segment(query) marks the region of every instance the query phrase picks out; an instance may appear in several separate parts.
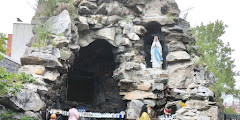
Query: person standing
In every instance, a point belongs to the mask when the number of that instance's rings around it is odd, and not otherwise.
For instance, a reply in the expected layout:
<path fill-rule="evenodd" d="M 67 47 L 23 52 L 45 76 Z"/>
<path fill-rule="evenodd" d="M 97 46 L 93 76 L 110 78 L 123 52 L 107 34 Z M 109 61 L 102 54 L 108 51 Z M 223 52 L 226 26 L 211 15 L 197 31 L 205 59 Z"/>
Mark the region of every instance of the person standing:
<path fill-rule="evenodd" d="M 77 109 L 73 107 L 74 108 L 69 109 L 68 114 L 69 117 L 68 120 L 78 120 L 79 118 L 78 110 Z"/>
<path fill-rule="evenodd" d="M 140 112 L 140 118 L 137 120 L 151 120 L 150 115 L 149 115 L 151 111 L 151 108 L 146 104 L 145 103 L 142 107 L 142 108 Z"/>

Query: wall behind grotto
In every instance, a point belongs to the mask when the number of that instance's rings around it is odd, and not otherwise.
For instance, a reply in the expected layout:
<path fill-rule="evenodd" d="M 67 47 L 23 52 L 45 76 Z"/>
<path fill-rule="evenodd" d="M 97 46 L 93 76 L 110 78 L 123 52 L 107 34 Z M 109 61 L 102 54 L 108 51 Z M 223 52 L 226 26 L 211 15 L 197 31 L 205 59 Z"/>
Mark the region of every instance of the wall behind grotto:
<path fill-rule="evenodd" d="M 194 53 L 187 51 L 187 45 L 195 41 L 193 37 L 187 33 L 189 24 L 184 20 L 178 17 L 180 12 L 175 0 L 81 0 L 74 0 L 73 3 L 78 13 L 77 17 L 71 18 L 68 11 L 60 6 L 56 9 L 60 11 L 57 15 L 49 18 L 46 22 L 51 29 L 52 38 L 55 46 L 48 46 L 43 48 L 29 47 L 21 61 L 22 66 L 18 72 L 26 72 L 36 78 L 38 82 L 35 84 L 25 84 L 24 90 L 16 96 L 6 97 L 3 100 L 11 102 L 0 102 L 0 104 L 19 111 L 18 115 L 29 114 L 29 112 L 40 119 L 40 115 L 39 111 L 54 108 L 68 109 L 73 104 L 81 105 L 81 103 L 66 101 L 66 95 L 67 91 L 66 84 L 69 72 L 73 68 L 75 59 L 79 55 L 79 51 L 97 40 L 104 40 L 113 46 L 112 52 L 114 57 L 115 69 L 112 74 L 113 81 L 111 85 L 119 88 L 118 97 L 122 99 L 122 105 L 126 112 L 134 111 L 126 117 L 136 119 L 143 104 L 147 104 L 152 107 L 154 112 L 160 111 L 168 101 L 170 102 L 182 100 L 186 101 L 186 106 L 178 110 L 176 114 L 178 119 L 217 119 L 217 114 L 218 108 L 212 100 L 214 93 L 208 88 L 211 82 L 214 78 L 209 77 L 209 72 L 205 71 L 205 66 L 197 64 L 198 56 Z M 159 68 L 152 68 L 147 65 L 149 59 L 145 59 L 149 51 L 148 46 L 154 35 L 158 36 L 164 48 L 164 70 Z M 167 91 L 173 88 L 178 88 L 186 91 L 186 93 L 181 95 Z M 104 108 L 99 107 L 99 112 L 108 110 L 108 107 Z M 44 21 L 47 17 L 43 18 L 39 20 Z M 120 112 L 120 108 L 115 111 Z M 108 81 L 105 85 L 109 85 Z M 114 99 L 110 97 L 110 101 Z M 93 106 L 88 104 L 90 108 Z"/>

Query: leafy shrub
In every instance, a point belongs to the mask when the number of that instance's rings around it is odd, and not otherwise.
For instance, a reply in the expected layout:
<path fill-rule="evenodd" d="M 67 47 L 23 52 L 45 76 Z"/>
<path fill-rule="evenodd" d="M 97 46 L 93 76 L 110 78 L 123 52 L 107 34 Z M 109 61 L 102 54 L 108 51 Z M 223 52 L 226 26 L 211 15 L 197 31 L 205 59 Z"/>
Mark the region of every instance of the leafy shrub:
<path fill-rule="evenodd" d="M 37 32 L 36 30 L 37 39 L 36 43 L 33 43 L 32 47 L 39 47 L 41 48 L 47 46 L 49 42 L 52 43 L 51 34 L 51 30 L 49 26 L 49 22 L 46 23 L 44 27 L 40 21 L 38 23 Z"/>
<path fill-rule="evenodd" d="M 10 73 L 6 72 L 6 70 L 2 67 L 0 67 L 0 95 L 8 94 L 13 95 L 14 95 L 18 92 L 20 92 L 22 87 L 23 87 L 22 83 L 33 83 L 37 81 L 32 77 L 33 76 L 28 75 L 25 73 L 16 74 L 14 73 Z"/>
<path fill-rule="evenodd" d="M 14 120 L 13 116 L 17 113 L 12 112 L 14 111 L 8 110 L 6 111 L 8 112 L 4 112 L 0 113 L 0 120 Z"/>

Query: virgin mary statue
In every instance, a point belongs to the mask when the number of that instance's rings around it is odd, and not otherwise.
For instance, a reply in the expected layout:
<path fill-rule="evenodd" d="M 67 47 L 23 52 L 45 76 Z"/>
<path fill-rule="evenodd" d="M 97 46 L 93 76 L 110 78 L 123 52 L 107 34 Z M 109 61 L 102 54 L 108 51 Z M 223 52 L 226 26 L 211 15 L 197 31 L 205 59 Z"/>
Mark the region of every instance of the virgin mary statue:
<path fill-rule="evenodd" d="M 163 61 L 162 52 L 162 47 L 159 41 L 157 36 L 154 36 L 154 38 L 151 48 L 151 57 L 152 67 L 155 68 L 162 68 L 162 59 Z"/>

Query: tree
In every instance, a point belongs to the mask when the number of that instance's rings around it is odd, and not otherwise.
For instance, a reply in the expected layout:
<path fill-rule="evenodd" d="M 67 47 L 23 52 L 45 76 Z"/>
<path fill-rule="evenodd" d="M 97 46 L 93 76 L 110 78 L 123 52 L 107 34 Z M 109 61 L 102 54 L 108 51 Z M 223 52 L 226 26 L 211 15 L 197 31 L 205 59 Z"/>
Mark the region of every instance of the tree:
<path fill-rule="evenodd" d="M 7 46 L 7 41 L 10 39 L 6 38 L 6 35 L 1 33 L 0 34 L 0 51 L 1 53 L 6 54 L 7 50 L 6 44 Z M 4 59 L 3 58 L 3 57 L 0 53 L 0 60 Z"/>
<path fill-rule="evenodd" d="M 221 97 L 222 93 L 234 95 L 234 97 L 240 98 L 239 94 L 239 90 L 234 89 L 235 83 L 234 75 L 235 76 L 240 74 L 236 71 L 233 71 L 234 66 L 235 68 L 234 61 L 231 57 L 231 55 L 233 51 L 230 46 L 229 43 L 225 44 L 223 42 L 220 38 L 225 32 L 225 28 L 228 26 L 221 21 L 216 20 L 215 23 L 210 23 L 204 27 L 203 23 L 199 26 L 193 28 L 193 33 L 197 38 L 196 45 L 200 47 L 199 48 L 198 53 L 199 53 L 203 56 L 200 57 L 202 61 L 206 63 L 207 67 L 207 69 L 213 73 L 218 80 L 213 84 L 213 87 L 218 105 L 222 105 L 222 103 L 223 99 Z"/>
<path fill-rule="evenodd" d="M 230 108 L 224 108 L 224 113 L 229 114 L 236 114 L 237 115 L 238 114 L 233 107 L 228 107 Z"/>

